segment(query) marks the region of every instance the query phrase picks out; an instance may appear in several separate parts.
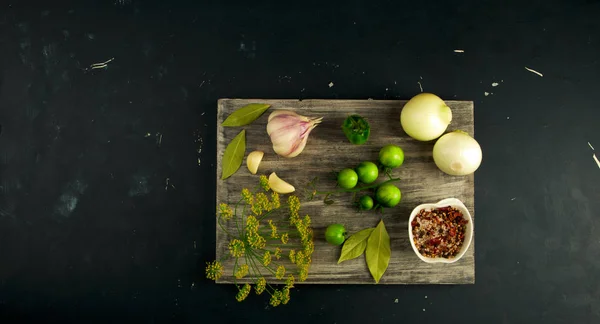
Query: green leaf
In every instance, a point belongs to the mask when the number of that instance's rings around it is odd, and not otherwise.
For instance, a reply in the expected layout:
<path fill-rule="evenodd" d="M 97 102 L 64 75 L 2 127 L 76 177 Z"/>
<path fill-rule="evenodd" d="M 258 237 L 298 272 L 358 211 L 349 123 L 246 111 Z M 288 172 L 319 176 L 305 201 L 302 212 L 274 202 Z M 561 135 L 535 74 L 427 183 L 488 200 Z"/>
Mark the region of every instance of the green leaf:
<path fill-rule="evenodd" d="M 380 221 L 380 222 L 368 238 L 366 250 L 366 259 L 368 267 L 377 284 L 388 267 L 391 254 L 390 242 L 390 238 L 386 230 L 383 220 Z"/>
<path fill-rule="evenodd" d="M 327 194 L 324 199 L 323 201 L 326 205 L 330 205 L 334 203 L 334 200 L 330 199 L 331 194 Z"/>
<path fill-rule="evenodd" d="M 353 259 L 363 254 L 367 246 L 367 241 L 375 228 L 369 228 L 360 231 L 354 234 L 347 239 L 343 245 L 341 255 L 338 261 L 338 264 L 344 261 L 348 260 Z"/>
<path fill-rule="evenodd" d="M 249 124 L 261 116 L 270 106 L 269 104 L 249 104 L 243 107 L 238 109 L 228 116 L 221 126 L 228 126 L 228 127 L 249 125 Z"/>
<path fill-rule="evenodd" d="M 242 163 L 245 152 L 246 142 L 245 134 L 245 130 L 242 130 L 227 146 L 224 153 L 222 161 L 222 175 L 221 179 L 223 180 L 231 176 L 238 170 Z"/>

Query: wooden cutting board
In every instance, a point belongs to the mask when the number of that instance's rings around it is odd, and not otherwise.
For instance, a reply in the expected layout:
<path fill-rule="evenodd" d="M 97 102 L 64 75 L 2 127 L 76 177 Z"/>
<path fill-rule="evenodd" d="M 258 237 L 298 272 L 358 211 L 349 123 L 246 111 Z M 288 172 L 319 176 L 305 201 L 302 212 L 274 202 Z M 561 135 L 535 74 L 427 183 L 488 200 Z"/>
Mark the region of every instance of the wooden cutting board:
<path fill-rule="evenodd" d="M 218 101 L 217 126 L 217 206 L 222 202 L 232 203 L 238 201 L 243 187 L 254 188 L 258 183 L 258 175 L 251 175 L 246 167 L 245 160 L 238 172 L 226 180 L 221 180 L 221 160 L 226 146 L 242 129 L 246 129 L 246 155 L 257 149 L 265 152 L 258 174 L 268 175 L 274 171 L 283 179 L 294 185 L 302 202 L 301 215 L 309 214 L 312 218 L 315 248 L 307 284 L 374 284 L 363 256 L 337 264 L 341 248 L 327 244 L 323 236 L 327 226 L 334 223 L 343 223 L 351 234 L 368 227 L 375 227 L 382 217 L 391 239 L 391 257 L 389 266 L 379 284 L 473 284 L 475 280 L 475 268 L 474 257 L 475 239 L 462 259 L 452 264 L 428 264 L 421 261 L 413 252 L 408 237 L 408 218 L 413 208 L 422 203 L 432 203 L 452 196 L 464 202 L 474 219 L 474 176 L 449 176 L 438 170 L 433 161 L 432 152 L 434 142 L 420 142 L 412 139 L 402 130 L 399 120 L 400 112 L 406 101 L 402 100 L 310 100 L 222 99 Z M 325 206 L 322 196 L 310 201 L 306 201 L 303 190 L 314 177 L 319 177 L 317 188 L 321 191 L 335 190 L 335 182 L 331 173 L 347 167 L 353 168 L 363 161 L 377 162 L 379 149 L 388 144 L 399 145 L 405 152 L 405 164 L 393 171 L 393 176 L 401 178 L 396 184 L 402 191 L 402 200 L 398 206 L 385 210 L 383 214 L 372 211 L 359 213 L 352 205 L 352 194 L 341 194 L 333 197 L 335 204 Z M 265 126 L 269 115 L 274 109 L 288 109 L 309 117 L 323 117 L 323 122 L 312 131 L 305 149 L 299 156 L 289 159 L 275 155 Z M 221 123 L 232 111 L 251 103 L 268 103 L 272 107 L 252 124 L 241 127 L 222 127 Z M 363 145 L 351 145 L 341 130 L 342 121 L 350 114 L 358 114 L 366 118 L 372 127 L 369 141 Z M 453 119 L 447 131 L 459 129 L 474 135 L 473 101 L 446 101 L 453 111 Z M 229 237 L 217 226 L 216 255 L 217 261 L 228 253 Z M 218 283 L 233 283 L 233 260 L 223 261 L 225 271 Z M 236 282 L 254 282 L 250 277 Z"/>

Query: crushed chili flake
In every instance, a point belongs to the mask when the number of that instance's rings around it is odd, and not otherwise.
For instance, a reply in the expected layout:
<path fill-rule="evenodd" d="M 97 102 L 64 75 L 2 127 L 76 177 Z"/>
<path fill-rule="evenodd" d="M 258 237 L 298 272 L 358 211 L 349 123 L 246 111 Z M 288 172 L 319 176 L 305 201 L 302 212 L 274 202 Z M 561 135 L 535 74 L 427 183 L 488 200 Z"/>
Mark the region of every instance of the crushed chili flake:
<path fill-rule="evenodd" d="M 448 206 L 430 210 L 430 211 L 423 209 L 417 214 L 411 223 L 414 244 L 422 256 L 433 258 L 439 257 L 446 258 L 452 258 L 456 256 L 461 249 L 464 242 L 466 227 L 468 220 L 465 219 L 461 211 L 455 208 Z"/>

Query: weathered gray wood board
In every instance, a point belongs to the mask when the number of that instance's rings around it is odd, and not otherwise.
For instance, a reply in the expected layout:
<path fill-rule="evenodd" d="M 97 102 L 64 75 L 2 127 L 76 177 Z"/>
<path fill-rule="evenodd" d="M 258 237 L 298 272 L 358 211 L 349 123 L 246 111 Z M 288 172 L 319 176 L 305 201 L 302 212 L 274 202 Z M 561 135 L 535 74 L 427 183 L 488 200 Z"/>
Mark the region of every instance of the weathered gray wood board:
<path fill-rule="evenodd" d="M 223 99 L 218 101 L 217 128 L 217 203 L 238 201 L 242 187 L 255 187 L 258 182 L 258 175 L 251 175 L 244 164 L 236 174 L 224 181 L 220 179 L 222 155 L 229 141 L 245 127 L 247 138 L 246 156 L 250 151 L 259 150 L 266 152 L 258 173 L 268 175 L 274 171 L 283 179 L 294 185 L 302 202 L 301 215 L 307 214 L 311 215 L 315 236 L 315 251 L 309 277 L 305 283 L 316 284 L 374 284 L 363 257 L 337 264 L 341 248 L 327 244 L 324 239 L 325 228 L 331 223 L 343 223 L 351 234 L 368 227 L 373 227 L 383 218 L 391 239 L 391 261 L 379 284 L 471 284 L 475 282 L 474 241 L 462 259 L 452 264 L 427 264 L 418 259 L 410 246 L 407 221 L 413 208 L 422 203 L 436 202 L 444 198 L 455 197 L 464 202 L 474 217 L 474 176 L 455 177 L 447 175 L 438 170 L 433 161 L 432 152 L 434 142 L 420 142 L 412 139 L 403 132 L 399 120 L 401 110 L 406 101 L 394 100 L 301 100 Z M 394 170 L 393 176 L 403 179 L 395 184 L 402 190 L 402 200 L 397 207 L 385 210 L 383 214 L 372 212 L 358 213 L 351 204 L 352 194 L 335 195 L 333 205 L 325 205 L 322 198 L 307 202 L 303 197 L 303 189 L 315 176 L 319 176 L 318 189 L 322 191 L 334 189 L 335 181 L 331 179 L 331 172 L 348 167 L 354 168 L 359 162 L 368 160 L 376 162 L 380 148 L 388 144 L 396 144 L 405 151 L 405 163 L 399 168 Z M 311 134 L 305 149 L 298 157 L 289 159 L 278 156 L 274 153 L 265 127 L 269 114 L 276 109 L 289 109 L 310 117 L 324 117 L 322 122 Z M 341 124 L 348 114 L 359 114 L 368 119 L 371 126 L 371 137 L 365 145 L 357 146 L 349 143 L 341 130 Z M 250 125 L 242 127 L 222 127 L 221 123 L 231 112 L 249 103 L 267 103 L 273 106 L 262 116 Z M 459 129 L 474 135 L 473 101 L 446 101 L 453 111 L 453 120 L 447 131 Z M 216 255 L 218 260 L 228 252 L 228 236 L 217 227 Z M 225 273 L 218 283 L 233 283 L 232 271 L 233 261 L 224 261 Z"/>

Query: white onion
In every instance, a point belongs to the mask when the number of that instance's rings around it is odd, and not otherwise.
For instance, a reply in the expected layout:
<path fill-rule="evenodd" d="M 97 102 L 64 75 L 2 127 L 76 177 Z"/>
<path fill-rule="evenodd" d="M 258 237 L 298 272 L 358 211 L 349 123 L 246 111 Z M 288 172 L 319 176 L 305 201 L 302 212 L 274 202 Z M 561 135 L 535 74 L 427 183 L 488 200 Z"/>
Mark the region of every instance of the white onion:
<path fill-rule="evenodd" d="M 440 170 L 451 175 L 467 175 L 475 172 L 481 163 L 482 157 L 482 151 L 480 146 L 477 141 L 466 133 L 461 131 L 455 131 L 444 135 L 438 139 L 433 148 L 433 158 L 435 163 Z"/>
<path fill-rule="evenodd" d="M 452 119 L 452 112 L 442 99 L 435 95 L 430 93 L 421 93 L 410 99 L 405 105 L 401 112 L 400 121 L 405 132 L 411 137 L 417 140 L 424 141 L 430 141 L 435 139 L 442 135 L 446 130 Z"/>

